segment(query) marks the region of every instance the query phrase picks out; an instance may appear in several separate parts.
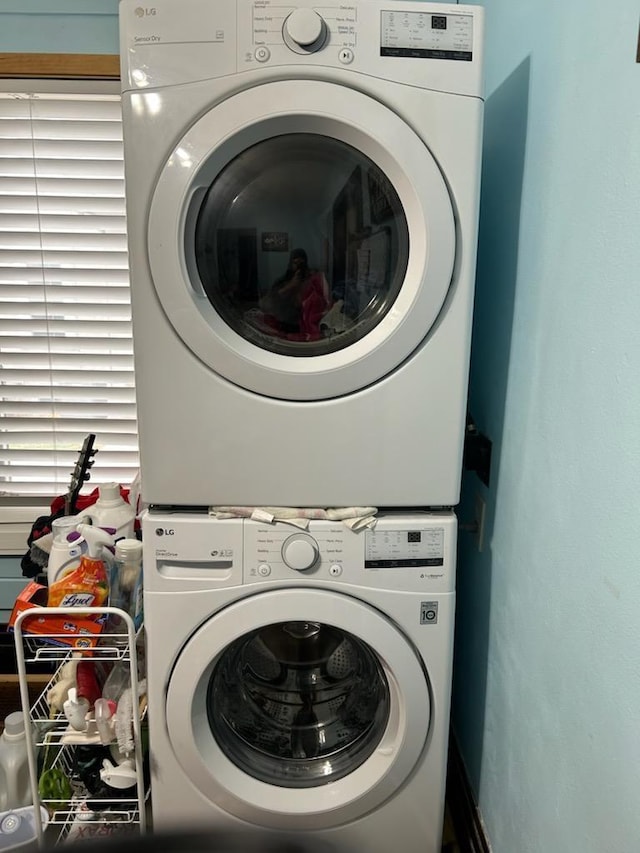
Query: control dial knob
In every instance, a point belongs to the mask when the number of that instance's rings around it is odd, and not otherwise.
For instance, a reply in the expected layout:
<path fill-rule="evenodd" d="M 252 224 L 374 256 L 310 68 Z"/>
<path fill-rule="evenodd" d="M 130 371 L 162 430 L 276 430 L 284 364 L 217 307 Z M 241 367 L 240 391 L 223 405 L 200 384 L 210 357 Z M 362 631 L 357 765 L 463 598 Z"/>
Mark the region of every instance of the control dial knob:
<path fill-rule="evenodd" d="M 297 8 L 285 20 L 283 28 L 283 34 L 285 42 L 289 48 L 299 53 L 310 53 L 321 49 L 326 39 L 327 31 L 326 23 L 320 15 L 310 8 Z"/>
<path fill-rule="evenodd" d="M 282 546 L 282 556 L 284 561 L 287 566 L 297 571 L 306 571 L 314 567 L 318 560 L 319 556 L 319 549 L 316 541 L 309 534 L 294 534 L 286 539 Z"/>

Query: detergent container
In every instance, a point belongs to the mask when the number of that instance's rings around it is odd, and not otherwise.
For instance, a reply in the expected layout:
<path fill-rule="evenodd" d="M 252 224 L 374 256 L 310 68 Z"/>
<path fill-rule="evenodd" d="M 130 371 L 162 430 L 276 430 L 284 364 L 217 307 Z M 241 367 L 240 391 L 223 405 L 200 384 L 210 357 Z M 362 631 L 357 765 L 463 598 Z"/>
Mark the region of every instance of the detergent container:
<path fill-rule="evenodd" d="M 98 500 L 82 513 L 83 517 L 90 519 L 93 525 L 104 528 L 110 528 L 115 530 L 114 539 L 130 538 L 134 537 L 135 510 L 121 495 L 119 483 L 106 483 L 98 487 L 99 495 Z"/>
<path fill-rule="evenodd" d="M 24 719 L 21 711 L 8 714 L 4 722 L 4 731 L 0 737 L 0 811 L 15 809 L 32 804 L 32 799 L 29 778 L 26 735 L 24 725 Z"/>
<path fill-rule="evenodd" d="M 115 551 L 115 559 L 112 567 L 110 605 L 121 609 L 128 613 L 133 619 L 136 630 L 141 626 L 143 618 L 142 593 L 142 560 L 143 548 L 142 543 L 136 539 L 125 538 L 116 542 Z"/>
<path fill-rule="evenodd" d="M 75 606 L 98 607 L 105 605 L 109 594 L 109 582 L 105 559 L 107 552 L 104 546 L 113 546 L 113 537 L 103 530 L 88 524 L 81 523 L 66 537 L 71 541 L 77 541 L 81 538 L 85 540 L 87 545 L 87 552 L 82 554 L 79 566 L 66 574 L 49 586 L 48 607 L 68 607 Z"/>
<path fill-rule="evenodd" d="M 67 540 L 67 535 L 76 530 L 78 523 L 82 520 L 77 516 L 62 516 L 53 520 L 51 525 L 53 537 L 47 565 L 47 575 L 49 587 L 65 574 L 79 567 L 81 555 L 87 551 L 87 546 L 85 540 L 81 538 L 71 541 Z"/>

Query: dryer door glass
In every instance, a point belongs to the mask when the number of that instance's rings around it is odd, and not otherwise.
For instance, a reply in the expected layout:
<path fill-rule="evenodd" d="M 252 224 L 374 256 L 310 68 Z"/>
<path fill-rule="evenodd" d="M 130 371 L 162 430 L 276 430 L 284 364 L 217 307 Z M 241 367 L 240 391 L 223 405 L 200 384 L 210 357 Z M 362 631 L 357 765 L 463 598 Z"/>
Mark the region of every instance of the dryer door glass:
<path fill-rule="evenodd" d="M 398 195 L 388 178 L 372 160 L 343 141 L 312 133 L 289 133 L 270 138 L 248 147 L 220 171 L 205 194 L 196 220 L 194 250 L 187 247 L 187 256 L 195 255 L 194 275 L 219 316 L 240 336 L 267 351 L 292 356 L 320 355 L 343 349 L 369 333 L 390 310 L 403 284 L 409 255 L 409 226 Z"/>
<path fill-rule="evenodd" d="M 209 682 L 207 701 L 209 725 L 221 749 L 234 764 L 261 781 L 282 787 L 303 788 L 325 784 L 348 775 L 365 761 L 377 747 L 387 726 L 390 706 L 390 694 L 386 677 L 374 652 L 364 643 L 343 630 L 322 623 L 294 621 L 268 625 L 243 636 L 232 643 L 220 657 Z"/>

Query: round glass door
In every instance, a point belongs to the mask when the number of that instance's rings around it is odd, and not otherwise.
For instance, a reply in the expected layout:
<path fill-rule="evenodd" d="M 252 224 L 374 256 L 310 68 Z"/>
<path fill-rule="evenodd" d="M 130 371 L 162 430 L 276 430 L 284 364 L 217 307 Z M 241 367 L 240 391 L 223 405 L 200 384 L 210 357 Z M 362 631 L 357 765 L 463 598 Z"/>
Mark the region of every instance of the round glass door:
<path fill-rule="evenodd" d="M 201 204 L 195 231 L 195 257 L 200 281 L 214 309 L 239 336 L 271 352 L 295 356 L 319 355 L 343 349 L 369 333 L 391 308 L 399 292 L 407 269 L 409 241 L 408 225 L 398 194 L 385 174 L 367 157 L 347 143 L 320 135 L 298 133 L 280 136 L 257 143 L 234 158 L 214 179 Z"/>
<path fill-rule="evenodd" d="M 248 774 L 266 783 L 290 787 L 309 787 L 334 781 L 352 772 L 368 758 L 379 744 L 388 722 L 390 699 L 388 682 L 376 656 L 367 645 L 349 633 L 321 623 L 292 621 L 265 626 L 235 641 L 221 656 L 213 672 L 208 688 L 207 711 L 212 732 L 226 756 Z"/>
<path fill-rule="evenodd" d="M 418 134 L 393 111 L 360 92 L 325 82 L 307 80 L 273 82 L 240 91 L 208 110 L 186 132 L 162 167 L 149 209 L 148 248 L 153 284 L 167 319 L 187 348 L 214 374 L 246 390 L 282 400 L 323 400 L 356 392 L 389 375 L 423 344 L 442 310 L 451 285 L 455 259 L 455 222 L 451 198 L 437 163 Z"/>
<path fill-rule="evenodd" d="M 200 794 L 236 817 L 265 826 L 295 829 L 331 827 L 368 813 L 405 783 L 427 746 L 432 710 L 428 679 L 418 652 L 400 629 L 375 608 L 348 595 L 309 587 L 285 588 L 249 595 L 214 614 L 192 634 L 181 650 L 170 675 L 166 693 L 166 726 L 175 758 Z"/>

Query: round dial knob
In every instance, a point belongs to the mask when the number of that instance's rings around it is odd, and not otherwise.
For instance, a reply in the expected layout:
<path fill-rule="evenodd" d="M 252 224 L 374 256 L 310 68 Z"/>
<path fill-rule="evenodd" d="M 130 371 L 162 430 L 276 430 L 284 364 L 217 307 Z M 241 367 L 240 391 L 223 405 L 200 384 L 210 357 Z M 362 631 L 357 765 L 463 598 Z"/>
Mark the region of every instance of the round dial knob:
<path fill-rule="evenodd" d="M 297 571 L 305 571 L 313 567 L 317 562 L 319 555 L 319 550 L 316 541 L 310 536 L 306 534 L 294 534 L 285 541 L 282 546 L 282 556 L 286 565 Z"/>
<path fill-rule="evenodd" d="M 321 48 L 326 36 L 326 25 L 321 16 L 311 9 L 305 8 L 297 8 L 285 19 L 283 31 L 285 42 L 294 50 L 298 47 L 303 49 L 303 52 L 312 52 Z"/>

